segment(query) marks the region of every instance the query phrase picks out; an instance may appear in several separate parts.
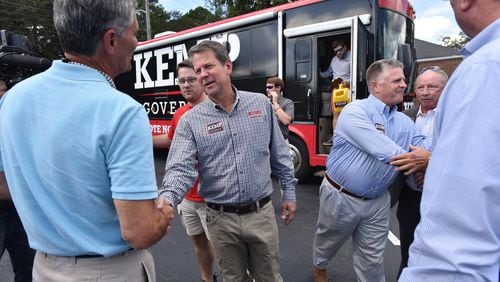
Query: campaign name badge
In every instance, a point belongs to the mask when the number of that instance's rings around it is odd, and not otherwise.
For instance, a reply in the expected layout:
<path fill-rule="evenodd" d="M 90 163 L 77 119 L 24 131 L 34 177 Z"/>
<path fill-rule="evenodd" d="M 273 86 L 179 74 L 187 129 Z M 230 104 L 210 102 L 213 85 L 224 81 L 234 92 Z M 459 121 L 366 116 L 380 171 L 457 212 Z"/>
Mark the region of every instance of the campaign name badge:
<path fill-rule="evenodd" d="M 208 134 L 212 134 L 223 130 L 223 125 L 222 121 L 221 121 L 207 125 Z"/>
<path fill-rule="evenodd" d="M 375 128 L 380 131 L 384 133 L 385 133 L 385 127 L 384 125 L 379 123 L 375 123 Z"/>
<path fill-rule="evenodd" d="M 248 112 L 248 116 L 251 118 L 261 117 L 262 115 L 262 114 L 261 110 L 254 110 L 256 111 L 252 111 Z"/>

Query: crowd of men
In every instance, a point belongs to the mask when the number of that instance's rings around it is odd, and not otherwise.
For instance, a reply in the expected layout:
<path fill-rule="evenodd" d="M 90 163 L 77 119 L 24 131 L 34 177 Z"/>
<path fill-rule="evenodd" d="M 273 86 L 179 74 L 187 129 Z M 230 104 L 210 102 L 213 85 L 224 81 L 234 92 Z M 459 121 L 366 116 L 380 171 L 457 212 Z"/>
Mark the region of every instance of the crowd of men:
<path fill-rule="evenodd" d="M 131 97 L 115 89 L 113 80 L 118 74 L 129 71 L 138 29 L 134 0 L 92 1 L 55 0 L 53 4 L 55 27 L 66 59 L 55 61 L 47 71 L 23 81 L 1 96 L 0 104 L 0 201 L 15 204 L 16 214 L 5 215 L 12 205 L 0 206 L 2 248 L 14 252 L 5 229 L 20 221 L 35 255 L 22 266 L 13 260 L 17 280 L 25 281 L 156 281 L 154 258 L 148 249 L 169 232 L 176 207 L 193 242 L 202 281 L 216 281 L 213 271 L 214 260 L 223 281 L 281 281 L 279 239 L 275 211 L 270 196 L 273 190 L 271 173 L 278 178 L 282 192 L 279 216 L 287 226 L 293 221 L 297 210 L 293 164 L 288 150 L 286 125 L 293 120 L 293 114 L 282 95 L 284 85 L 280 79 L 268 79 L 269 96 L 237 89 L 231 83 L 232 64 L 225 46 L 214 41 L 204 41 L 189 49 L 189 60 L 179 64 L 177 72 L 181 92 L 189 104 L 174 117 L 175 126 L 170 135 L 152 139 L 146 112 Z M 446 74 L 435 66 L 419 72 L 415 87 L 420 106 L 403 113 L 397 110 L 407 87 L 402 64 L 394 59 L 377 60 L 365 72 L 370 96 L 347 104 L 338 117 L 326 166 L 327 170 L 320 188 L 319 214 L 313 245 L 313 281 L 328 281 L 327 265 L 348 238 L 352 238 L 354 269 L 359 281 L 385 281 L 383 255 L 388 231 L 391 202 L 399 201 L 397 213 L 402 237 L 400 281 L 498 281 L 500 277 L 500 180 L 497 170 L 500 158 L 495 149 L 499 142 L 500 96 L 496 94 L 496 80 L 500 75 L 500 2 L 496 0 L 450 0 L 459 26 L 472 39 L 461 52 L 465 58 L 448 83 Z M 153 159 L 153 144 L 170 148 L 161 189 L 157 189 Z M 348 51 L 340 44 L 339 54 Z"/>

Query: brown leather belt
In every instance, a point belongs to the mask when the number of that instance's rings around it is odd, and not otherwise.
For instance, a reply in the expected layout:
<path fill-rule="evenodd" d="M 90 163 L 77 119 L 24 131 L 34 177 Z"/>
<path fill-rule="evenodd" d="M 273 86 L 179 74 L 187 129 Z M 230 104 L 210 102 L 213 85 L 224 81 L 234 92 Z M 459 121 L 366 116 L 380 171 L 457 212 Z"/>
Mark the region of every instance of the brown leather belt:
<path fill-rule="evenodd" d="M 267 196 L 255 202 L 243 205 L 218 204 L 212 203 L 207 202 L 207 206 L 212 209 L 231 213 L 235 213 L 239 215 L 244 214 L 245 214 L 256 211 L 260 208 L 262 207 L 269 202 L 271 198 L 270 196 Z"/>
<path fill-rule="evenodd" d="M 346 194 L 352 197 L 367 201 L 367 200 L 371 200 L 375 198 L 370 198 L 362 196 L 359 196 L 349 191 L 344 187 L 343 187 L 334 181 L 325 173 L 325 177 L 330 184 L 335 188 L 341 192 Z"/>

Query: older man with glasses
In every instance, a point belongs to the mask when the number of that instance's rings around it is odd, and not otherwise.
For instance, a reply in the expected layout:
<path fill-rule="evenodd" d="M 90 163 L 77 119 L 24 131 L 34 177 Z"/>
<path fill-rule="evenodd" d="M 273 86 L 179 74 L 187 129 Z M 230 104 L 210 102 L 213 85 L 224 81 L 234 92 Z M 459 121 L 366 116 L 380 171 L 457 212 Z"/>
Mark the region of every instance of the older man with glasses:
<path fill-rule="evenodd" d="M 447 74 L 437 66 L 432 66 L 423 69 L 420 71 L 415 83 L 415 93 L 420 105 L 407 110 L 404 113 L 410 117 L 415 122 L 421 133 L 431 140 L 433 134 L 434 122 L 436 113 L 435 109 L 438 103 L 441 94 L 447 82 L 448 78 Z M 420 220 L 420 205 L 422 194 L 422 190 L 424 175 L 425 171 L 419 171 L 407 176 L 405 181 L 398 185 L 399 204 L 397 210 L 397 216 L 399 223 L 401 246 L 401 263 L 399 273 L 407 266 L 409 247 L 413 241 L 414 232 Z M 429 155 L 428 151 L 422 151 L 423 157 L 427 163 Z M 399 157 L 395 160 L 404 159 Z"/>

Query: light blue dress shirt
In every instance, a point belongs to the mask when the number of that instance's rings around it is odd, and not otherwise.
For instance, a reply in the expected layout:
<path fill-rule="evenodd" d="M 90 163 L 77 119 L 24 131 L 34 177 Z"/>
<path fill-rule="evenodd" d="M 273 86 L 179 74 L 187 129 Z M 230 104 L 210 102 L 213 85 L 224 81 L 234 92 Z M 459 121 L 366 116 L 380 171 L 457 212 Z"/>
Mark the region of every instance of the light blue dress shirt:
<path fill-rule="evenodd" d="M 500 68 L 500 20 L 496 20 L 469 42 L 462 51 L 465 59 L 454 72 L 438 103 L 434 138 L 435 146 L 426 175 L 421 206 L 421 220 L 415 232 L 415 239 L 411 247 L 408 267 L 403 271 L 400 281 L 498 281 L 500 272 L 500 112 L 500 92 L 499 88 Z"/>
<path fill-rule="evenodd" d="M 425 144 L 425 136 L 421 135 L 414 123 L 409 117 L 397 110 L 395 106 L 389 107 L 371 94 L 368 98 L 350 103 L 343 110 L 338 119 L 333 139 L 333 145 L 327 160 L 327 174 L 335 181 L 356 195 L 372 198 L 377 197 L 385 193 L 397 174 L 395 167 L 389 164 L 391 157 L 408 151 L 410 144 L 423 147 L 429 147 Z"/>
<path fill-rule="evenodd" d="M 166 197 L 169 202 L 176 205 L 180 202 L 197 177 L 199 171 L 201 188 L 199 192 L 206 202 L 225 204 L 244 204 L 253 202 L 271 194 L 273 190 L 271 179 L 271 172 L 279 177 L 283 191 L 283 201 L 295 201 L 295 186 L 297 181 L 294 177 L 293 165 L 289 150 L 278 125 L 277 119 L 268 98 L 264 94 L 240 91 L 233 88 L 236 93 L 236 98 L 232 109 L 229 113 L 209 99 L 196 106 L 181 118 L 177 127 L 169 153 L 166 166 L 166 173 L 163 180 L 163 191 L 161 195 Z M 199 169 L 195 168 L 199 159 Z"/>

